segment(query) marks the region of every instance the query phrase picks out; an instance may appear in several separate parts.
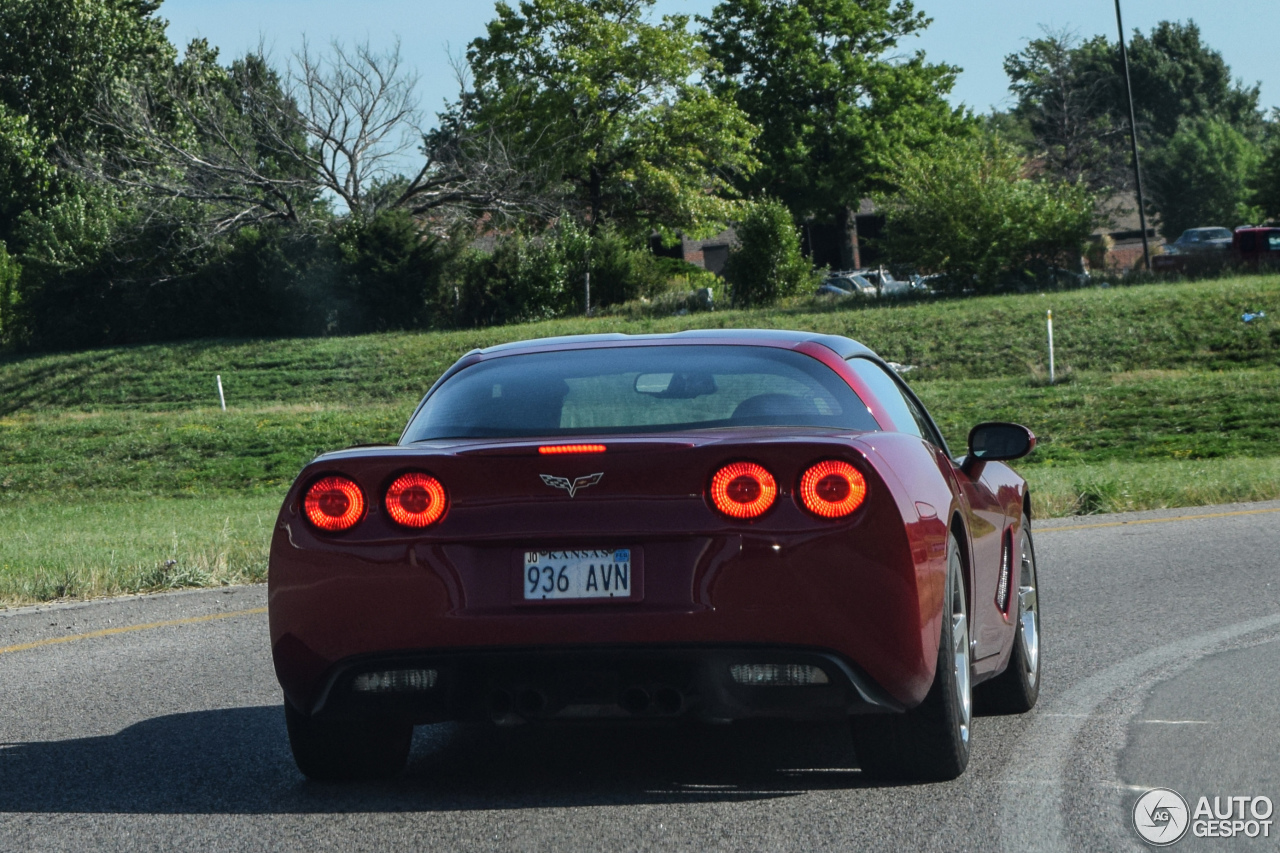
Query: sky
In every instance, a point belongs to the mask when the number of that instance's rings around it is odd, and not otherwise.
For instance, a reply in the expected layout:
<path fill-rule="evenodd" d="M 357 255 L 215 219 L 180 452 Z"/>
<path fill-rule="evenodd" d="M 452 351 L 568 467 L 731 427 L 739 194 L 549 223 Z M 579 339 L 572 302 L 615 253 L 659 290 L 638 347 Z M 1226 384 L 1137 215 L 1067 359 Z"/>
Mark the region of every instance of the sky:
<path fill-rule="evenodd" d="M 180 47 L 200 36 L 219 48 L 226 62 L 263 42 L 273 57 L 281 62 L 306 39 L 318 48 L 336 39 L 348 44 L 368 40 L 374 48 L 386 49 L 400 38 L 403 61 L 419 73 L 421 103 L 429 118 L 458 92 L 448 55 L 460 53 L 473 38 L 483 35 L 485 25 L 493 16 L 493 0 L 217 0 L 165 0 L 159 14 L 169 21 L 169 38 Z M 902 54 L 923 50 L 929 60 L 962 67 L 951 101 L 982 113 L 1012 105 L 1002 64 L 1004 56 L 1018 51 L 1044 27 L 1069 29 L 1086 38 L 1101 33 L 1113 40 L 1117 35 L 1114 0 L 916 0 L 915 6 L 934 19 L 924 34 L 899 43 Z M 1276 61 L 1277 35 L 1280 31 L 1280 2 L 1269 0 L 1244 5 L 1248 14 L 1225 11 L 1237 4 L 1207 3 L 1202 0 L 1122 0 L 1126 35 L 1137 28 L 1147 32 L 1160 20 L 1196 20 L 1206 43 L 1221 52 L 1235 76 L 1250 84 L 1261 83 L 1262 107 L 1280 106 L 1280 62 Z M 656 0 L 655 11 L 660 14 L 707 15 L 718 0 Z"/>

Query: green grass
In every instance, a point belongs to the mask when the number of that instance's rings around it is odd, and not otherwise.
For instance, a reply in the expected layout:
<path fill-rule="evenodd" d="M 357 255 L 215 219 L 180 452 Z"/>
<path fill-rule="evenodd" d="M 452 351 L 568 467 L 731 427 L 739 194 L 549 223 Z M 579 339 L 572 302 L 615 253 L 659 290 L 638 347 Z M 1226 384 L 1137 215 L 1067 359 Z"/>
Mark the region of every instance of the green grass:
<path fill-rule="evenodd" d="M 938 422 L 954 452 L 962 452 L 969 427 L 983 420 L 1013 420 L 1029 425 L 1041 441 L 1023 467 L 1127 461 L 1205 459 L 1280 455 L 1280 367 L 1226 371 L 1172 370 L 1073 373 L 1069 381 L 1050 387 L 1031 377 L 916 383 L 914 387 Z"/>
<path fill-rule="evenodd" d="M 64 598 L 77 598 L 265 580 L 268 542 L 281 501 L 278 496 L 242 495 L 198 500 L 168 498 L 89 500 L 44 497 L 0 505 L 0 584 L 0 604 L 17 604 Z"/>
<path fill-rule="evenodd" d="M 1280 276 L 1259 276 L 1214 281 L 884 305 L 805 301 L 783 309 L 714 312 L 658 319 L 579 318 L 497 328 L 445 333 L 403 333 L 342 338 L 190 342 L 0 360 L 0 416 L 54 409 L 172 409 L 216 406 L 215 374 L 222 374 L 230 408 L 267 404 L 375 403 L 412 405 L 447 366 L 471 348 L 527 338 L 593 332 L 651 333 L 705 327 L 788 328 L 854 336 L 891 360 L 918 365 L 913 380 L 1023 377 L 1045 368 L 1045 310 L 1054 310 L 1058 367 L 1075 371 L 1214 370 L 1274 366 L 1280 358 Z M 1267 310 L 1268 319 L 1245 325 L 1239 318 L 1245 310 Z"/>
<path fill-rule="evenodd" d="M 1187 507 L 1226 503 L 1280 499 L 1280 457 L 1177 461 L 1171 460 L 1136 462 L 1115 461 L 1093 464 L 1028 466 L 1023 468 L 1033 495 L 1034 511 L 1037 517 L 1083 515 L 1171 507 Z"/>
<path fill-rule="evenodd" d="M 415 401 L 394 405 L 347 406 L 336 404 L 253 406 L 224 412 L 214 409 L 58 411 L 19 414 L 0 419 L 0 504 L 33 495 L 193 496 L 197 495 L 268 494 L 280 497 L 304 464 L 320 452 L 362 443 L 395 442 Z"/>
<path fill-rule="evenodd" d="M 270 521 L 295 473 L 318 452 L 352 444 L 394 441 L 419 398 L 444 369 L 468 349 L 524 338 L 587 332 L 665 332 L 698 327 L 780 327 L 850 335 L 888 358 L 917 366 L 909 376 L 958 453 L 970 426 L 982 420 L 1009 419 L 1028 424 L 1042 440 L 1036 454 L 1019 466 L 1034 487 L 1039 514 L 1059 515 L 1280 497 L 1280 275 L 1225 280 L 877 306 L 804 300 L 769 311 L 725 311 L 659 319 L 581 318 L 486 330 L 319 339 L 208 341 L 0 359 L 0 589 L 0 601 L 17 602 L 262 578 Z M 1059 384 L 1046 384 L 1044 310 L 1054 310 Z M 230 409 L 218 410 L 214 375 L 221 373 Z M 1267 310 L 1268 319 L 1244 325 L 1239 314 Z"/>

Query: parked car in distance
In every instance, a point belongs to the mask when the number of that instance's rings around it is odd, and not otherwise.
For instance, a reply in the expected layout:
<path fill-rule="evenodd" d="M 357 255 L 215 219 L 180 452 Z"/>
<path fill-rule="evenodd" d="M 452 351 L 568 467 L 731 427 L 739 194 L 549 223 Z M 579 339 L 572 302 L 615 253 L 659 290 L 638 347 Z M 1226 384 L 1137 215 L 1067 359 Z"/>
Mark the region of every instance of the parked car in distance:
<path fill-rule="evenodd" d="M 1178 272 L 1185 271 L 1190 267 L 1200 268 L 1219 265 L 1228 260 L 1233 244 L 1233 234 L 1228 228 L 1214 226 L 1186 229 L 1174 242 L 1165 244 L 1162 254 L 1152 257 L 1152 269 L 1156 271 Z"/>
<path fill-rule="evenodd" d="M 841 297 L 853 296 L 857 295 L 874 297 L 876 293 L 875 285 L 862 276 L 852 272 L 832 272 L 818 288 L 817 293 Z"/>
<path fill-rule="evenodd" d="M 908 280 L 898 280 L 886 269 L 880 267 L 875 269 L 858 270 L 858 273 L 875 287 L 878 294 L 886 296 L 897 296 L 902 295 L 912 290 L 912 282 Z"/>
<path fill-rule="evenodd" d="M 1235 259 L 1244 265 L 1255 266 L 1263 264 L 1280 265 L 1280 227 L 1261 227 L 1248 226 L 1236 229 L 1233 238 L 1232 248 Z"/>
<path fill-rule="evenodd" d="M 1222 227 L 1200 227 L 1185 230 L 1170 246 L 1174 249 L 1176 254 L 1188 254 L 1221 252 L 1225 253 L 1231 249 L 1233 236 L 1229 229 Z"/>
<path fill-rule="evenodd" d="M 896 279 L 890 272 L 881 267 L 831 272 L 818 289 L 818 293 L 838 296 L 859 295 L 875 297 L 880 296 L 897 296 L 923 289 L 917 286 L 915 279 L 905 280 Z"/>

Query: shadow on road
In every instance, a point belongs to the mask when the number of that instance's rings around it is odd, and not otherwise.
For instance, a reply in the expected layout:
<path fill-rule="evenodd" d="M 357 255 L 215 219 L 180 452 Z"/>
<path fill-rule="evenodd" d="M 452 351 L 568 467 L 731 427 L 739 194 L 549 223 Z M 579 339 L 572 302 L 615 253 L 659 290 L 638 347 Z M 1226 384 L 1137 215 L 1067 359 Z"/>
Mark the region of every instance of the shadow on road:
<path fill-rule="evenodd" d="M 738 724 L 726 727 L 521 729 L 449 724 L 418 728 L 408 771 L 389 782 L 336 785 L 309 783 L 296 771 L 289 750 L 279 705 L 170 715 L 139 723 L 114 735 L 61 741 L 0 745 L 0 812 L 225 814 L 428 811 L 754 800 L 785 796 L 812 790 L 863 787 L 848 731 L 843 725 Z"/>

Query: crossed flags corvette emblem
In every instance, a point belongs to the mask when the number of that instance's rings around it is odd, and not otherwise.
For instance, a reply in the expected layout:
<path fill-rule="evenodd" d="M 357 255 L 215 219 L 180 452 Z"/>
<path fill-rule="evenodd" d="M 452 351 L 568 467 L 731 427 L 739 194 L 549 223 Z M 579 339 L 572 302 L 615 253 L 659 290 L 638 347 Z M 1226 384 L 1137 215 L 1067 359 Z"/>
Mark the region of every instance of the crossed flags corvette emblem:
<path fill-rule="evenodd" d="M 578 477 L 572 481 L 567 478 L 553 475 L 543 474 L 539 476 L 545 484 L 552 487 L 566 490 L 572 499 L 578 490 L 597 484 L 603 478 L 603 472 Z"/>

